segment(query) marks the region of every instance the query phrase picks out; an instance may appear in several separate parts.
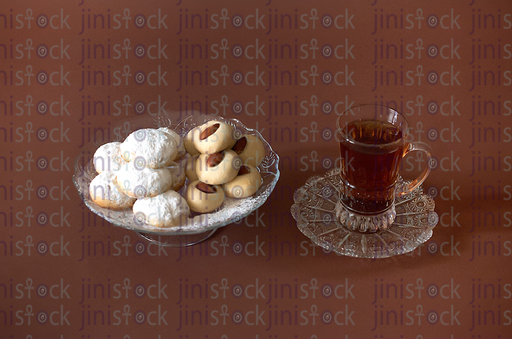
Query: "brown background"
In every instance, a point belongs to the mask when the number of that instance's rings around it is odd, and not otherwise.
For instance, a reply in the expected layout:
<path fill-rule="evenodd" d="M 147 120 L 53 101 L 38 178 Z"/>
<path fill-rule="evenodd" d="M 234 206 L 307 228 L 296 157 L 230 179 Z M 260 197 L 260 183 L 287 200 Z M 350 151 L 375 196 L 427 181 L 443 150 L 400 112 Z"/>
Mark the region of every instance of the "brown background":
<path fill-rule="evenodd" d="M 508 1 L 284 1 L 143 1 L 82 1 L 3 1 L 0 6 L 0 143 L 0 229 L 0 338 L 280 338 L 509 338 L 512 332 L 511 219 L 511 100 L 512 4 Z M 242 120 L 249 127 L 258 129 L 281 157 L 281 179 L 267 203 L 242 221 L 219 229 L 207 242 L 183 250 L 149 246 L 134 233 L 105 223 L 84 207 L 71 181 L 74 160 L 94 129 L 108 130 L 111 123 L 138 115 L 133 108 L 138 100 L 147 104 L 160 101 L 166 110 L 189 110 L 192 103 L 208 112 Z M 431 240 L 410 254 L 381 260 L 361 260 L 323 252 L 299 232 L 290 213 L 294 191 L 313 175 L 324 175 L 337 155 L 337 144 L 323 138 L 333 125 L 337 113 L 326 114 L 313 105 L 328 101 L 338 105 L 338 114 L 350 105 L 379 101 L 399 108 L 410 121 L 414 138 L 430 144 L 439 163 L 423 186 L 436 194 L 435 202 L 440 221 Z M 264 46 L 257 59 L 235 58 L 231 50 L 235 44 Z M 135 71 L 154 72 L 161 71 L 161 84 L 135 84 Z M 297 82 L 269 85 L 269 71 L 297 73 Z M 425 162 L 412 153 L 403 163 L 402 174 L 413 176 Z M 242 71 L 251 83 L 254 70 L 264 74 L 255 86 L 233 84 L 232 72 Z M 255 102 L 266 101 L 257 115 L 252 105 L 241 115 L 230 110 L 234 101 Z M 252 27 L 256 12 L 262 18 L 257 29 L 235 28 L 231 21 L 237 13 Z M 321 83 L 322 72 L 348 72 L 329 85 Z M 201 70 L 202 83 L 196 78 L 180 88 L 180 75 Z M 44 100 L 57 115 L 37 113 L 35 105 Z M 101 101 L 108 109 L 84 114 L 82 109 Z M 36 75 L 61 71 L 43 85 L 37 83 Z M 340 53 L 325 59 L 320 48 L 327 44 Z M 56 56 L 38 57 L 36 48 L 43 44 Z M 281 102 L 297 103 L 298 110 L 280 112 Z M 445 110 L 428 114 L 426 104 L 434 101 Z M 300 72 L 314 73 L 319 75 L 303 86 Z M 115 86 L 115 74 L 122 74 L 128 65 L 130 76 Z M 338 292 L 326 298 L 320 291 L 328 283 Z M 328 310 L 337 318 L 325 325 L 320 317 Z M 336 24 L 325 29 L 320 20 L 329 14 Z M 133 48 L 143 44 L 147 55 L 137 59 Z M 45 13 L 51 24 L 41 29 L 36 22 Z M 148 21 L 139 29 L 133 20 L 141 13 Z M 435 85 L 426 80 L 433 70 L 441 77 Z M 92 84 L 82 87 L 82 74 L 91 74 Z M 428 57 L 427 46 L 437 45 L 437 57 Z M 269 49 L 278 45 L 278 58 L 269 60 Z M 231 249 L 240 242 L 246 251 L 238 256 Z M 292 53 L 281 56 L 281 46 L 290 44 Z M 101 70 L 106 76 L 104 85 L 93 75 Z M 245 320 L 238 325 L 232 316 L 242 312 Z M 146 244 L 144 254 L 136 254 L 135 245 Z M 46 243 L 51 249 L 43 255 L 36 250 Z M 268 109 L 270 100 L 279 108 L 278 115 Z M 144 324 L 137 324 L 134 315 L 145 314 Z M 49 316 L 47 324 L 39 324 L 37 316 Z M 426 320 L 437 313 L 439 319 L 432 325 Z M 44 142 L 38 140 L 46 130 L 51 134 Z M 227 65 L 225 85 L 219 75 Z M 229 49 L 220 50 L 225 38 Z M 223 28 L 222 13 L 229 18 Z M 209 83 L 205 84 L 204 73 L 209 72 Z M 188 47 L 188 58 L 179 55 Z M 226 95 L 228 106 L 219 106 Z M 236 297 L 241 286 L 245 295 Z M 100 56 L 100 43 L 106 51 Z M 148 107 L 154 113 L 158 105 Z"/>

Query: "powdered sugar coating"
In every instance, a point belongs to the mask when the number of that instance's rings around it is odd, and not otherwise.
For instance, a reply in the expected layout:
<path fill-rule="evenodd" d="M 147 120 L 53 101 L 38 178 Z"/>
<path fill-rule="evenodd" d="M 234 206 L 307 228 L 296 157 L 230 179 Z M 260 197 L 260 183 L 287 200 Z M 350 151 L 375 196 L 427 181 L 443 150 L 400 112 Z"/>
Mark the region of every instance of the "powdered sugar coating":
<path fill-rule="evenodd" d="M 122 191 L 128 195 L 135 198 L 154 197 L 169 189 L 172 183 L 172 177 L 170 172 L 167 168 L 155 169 L 144 167 L 138 167 L 136 163 L 129 163 L 125 166 L 117 173 L 117 183 Z"/>
<path fill-rule="evenodd" d="M 147 129 L 140 129 L 130 134 L 120 146 L 121 153 L 125 161 L 130 162 L 135 161 L 139 161 L 139 165 L 142 164 L 147 167 L 155 169 L 163 167 L 167 165 L 175 159 L 178 151 L 178 146 L 173 137 L 166 133 L 158 130 L 149 128 Z"/>
<path fill-rule="evenodd" d="M 96 170 L 99 173 L 110 171 L 118 171 L 126 163 L 121 154 L 120 146 L 122 142 L 110 142 L 99 147 L 94 154 L 93 162 Z"/>
<path fill-rule="evenodd" d="M 187 153 L 186 148 L 185 150 L 184 142 L 180 135 L 171 129 L 166 127 L 162 127 L 158 129 L 158 130 L 168 134 L 173 137 L 174 141 L 175 140 L 178 147 L 177 155 L 173 161 L 176 161 L 182 159 Z"/>
<path fill-rule="evenodd" d="M 145 222 L 156 227 L 167 227 L 178 226 L 186 223 L 190 210 L 186 201 L 176 192 L 172 190 L 169 190 L 155 197 L 151 197 L 137 200 L 133 206 L 133 212 L 138 223 L 142 223 Z"/>
<path fill-rule="evenodd" d="M 116 183 L 116 173 L 112 172 L 102 172 L 91 181 L 89 188 L 89 193 L 93 201 L 97 204 L 102 207 L 114 209 L 124 209 L 132 206 L 136 199 L 127 195 L 120 190 Z"/>

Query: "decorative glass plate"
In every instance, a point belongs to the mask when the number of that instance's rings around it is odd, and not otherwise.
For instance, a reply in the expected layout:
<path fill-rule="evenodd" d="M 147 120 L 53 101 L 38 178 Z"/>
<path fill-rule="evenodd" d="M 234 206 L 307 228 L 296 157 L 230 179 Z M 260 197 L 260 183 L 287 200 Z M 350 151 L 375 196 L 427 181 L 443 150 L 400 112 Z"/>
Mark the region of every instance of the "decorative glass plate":
<path fill-rule="evenodd" d="M 314 243 L 329 251 L 333 251 L 340 255 L 364 258 L 384 258 L 406 253 L 412 251 L 430 238 L 439 219 L 437 214 L 434 210 L 435 204 L 431 197 L 425 194 L 421 186 L 409 194 L 395 198 L 396 219 L 393 224 L 387 229 L 371 233 L 365 233 L 351 230 L 341 225 L 336 217 L 335 208 L 340 196 L 340 189 L 342 182 L 339 169 L 330 170 L 325 176 L 315 176 L 308 179 L 305 184 L 294 193 L 294 203 L 291 208 L 292 215 L 297 222 L 298 229 Z"/>
<path fill-rule="evenodd" d="M 198 112 L 186 112 L 192 114 L 177 122 L 181 112 L 172 112 L 155 116 L 144 116 L 118 122 L 109 127 L 114 138 L 86 144 L 75 161 L 75 172 L 73 176 L 73 182 L 86 206 L 94 213 L 115 225 L 138 232 L 144 238 L 150 241 L 158 242 L 160 245 L 175 246 L 191 245 L 207 238 L 218 228 L 240 220 L 261 206 L 267 199 L 273 190 L 280 175 L 278 167 L 279 157 L 258 131 L 248 128 L 236 119 L 225 119 L 221 117 L 204 115 Z M 88 189 L 91 181 L 97 174 L 94 168 L 92 160 L 94 153 L 99 146 L 108 142 L 117 141 L 121 142 L 133 131 L 143 128 L 150 128 L 169 127 L 183 137 L 193 128 L 210 120 L 223 121 L 233 126 L 237 135 L 249 134 L 254 135 L 262 140 L 267 154 L 258 168 L 262 178 L 262 185 L 255 195 L 244 199 L 226 198 L 223 204 L 214 212 L 206 214 L 192 214 L 185 224 L 176 227 L 158 228 L 136 220 L 131 209 L 116 211 L 100 207 L 92 201 Z M 185 187 L 181 189 L 180 193 L 184 192 L 188 183 L 188 178 Z"/>

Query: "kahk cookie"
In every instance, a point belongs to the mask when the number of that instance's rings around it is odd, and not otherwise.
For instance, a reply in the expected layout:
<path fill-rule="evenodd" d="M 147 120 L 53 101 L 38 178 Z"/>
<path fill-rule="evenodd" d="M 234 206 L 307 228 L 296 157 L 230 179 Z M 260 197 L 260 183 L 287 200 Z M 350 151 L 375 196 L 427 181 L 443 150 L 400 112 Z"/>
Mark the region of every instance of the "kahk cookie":
<path fill-rule="evenodd" d="M 244 165 L 250 165 L 256 167 L 260 165 L 262 161 L 265 156 L 265 148 L 263 143 L 257 136 L 247 134 L 237 140 L 235 144 L 232 148 L 241 158 Z"/>
<path fill-rule="evenodd" d="M 197 180 L 188 185 L 185 195 L 186 200 L 191 210 L 200 213 L 208 213 L 213 211 L 223 204 L 225 195 L 223 189 L 220 185 L 209 185 L 204 183 Z"/>
<path fill-rule="evenodd" d="M 242 164 L 241 160 L 234 151 L 227 150 L 213 154 L 201 154 L 198 159 L 196 165 L 196 172 L 200 181 L 212 185 L 217 185 L 227 183 L 235 178 Z"/>
<path fill-rule="evenodd" d="M 130 163 L 117 173 L 117 183 L 123 192 L 128 195 L 135 198 L 154 197 L 169 189 L 173 182 L 171 174 L 168 168 L 154 169 L 138 166 L 136 162 Z"/>
<path fill-rule="evenodd" d="M 120 210 L 128 208 L 132 206 L 136 199 L 127 195 L 119 189 L 116 183 L 116 172 L 102 172 L 91 181 L 89 188 L 89 194 L 94 202 L 101 207 L 107 208 L 115 210 Z"/>
<path fill-rule="evenodd" d="M 187 152 L 185 148 L 183 140 L 180 135 L 173 130 L 169 128 L 165 127 L 162 127 L 158 129 L 158 130 L 166 133 L 173 137 L 173 138 L 176 142 L 178 149 L 176 157 L 171 161 L 176 161 L 181 159 L 185 156 Z"/>
<path fill-rule="evenodd" d="M 229 148 L 233 145 L 233 134 L 234 130 L 232 126 L 220 121 L 212 120 L 198 127 L 200 131 L 199 137 L 194 138 L 194 146 L 201 154 L 211 154 L 219 152 Z"/>
<path fill-rule="evenodd" d="M 173 137 L 166 133 L 155 129 L 140 129 L 130 134 L 120 146 L 122 156 L 126 162 L 138 161 L 140 165 L 154 169 L 164 167 L 175 159 L 178 152 L 178 146 Z"/>
<path fill-rule="evenodd" d="M 126 163 L 121 154 L 120 146 L 122 142 L 110 142 L 99 147 L 94 154 L 93 163 L 97 172 L 100 173 L 110 171 L 118 171 Z"/>
<path fill-rule="evenodd" d="M 141 224 L 147 223 L 150 225 L 157 227 L 169 227 L 182 225 L 186 224 L 190 210 L 188 205 L 184 198 L 182 197 L 176 192 L 172 190 L 167 191 L 154 197 L 149 197 L 137 200 L 133 206 L 133 210 L 135 221 L 136 223 Z"/>

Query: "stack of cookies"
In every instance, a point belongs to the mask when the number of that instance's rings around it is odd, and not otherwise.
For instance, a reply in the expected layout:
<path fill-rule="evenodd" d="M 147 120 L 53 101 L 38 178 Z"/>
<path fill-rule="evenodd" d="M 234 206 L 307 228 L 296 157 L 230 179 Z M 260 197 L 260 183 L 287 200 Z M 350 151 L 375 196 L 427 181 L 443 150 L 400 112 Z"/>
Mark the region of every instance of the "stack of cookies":
<path fill-rule="evenodd" d="M 118 210 L 132 207 L 137 221 L 159 227 L 166 227 L 177 226 L 186 222 L 190 211 L 187 203 L 177 192 L 185 183 L 186 152 L 181 137 L 175 132 L 167 128 L 153 129 L 138 129 L 132 133 L 122 142 L 114 142 L 103 145 L 95 152 L 93 161 L 96 171 L 100 174 L 92 180 L 89 189 L 90 196 L 95 203 L 102 207 Z"/>
<path fill-rule="evenodd" d="M 244 135 L 237 139 L 235 137 L 236 133 L 233 127 L 225 122 L 212 120 L 189 131 L 184 140 L 184 145 L 191 158 L 187 165 L 186 174 L 191 183 L 187 187 L 185 197 L 191 209 L 200 213 L 211 212 L 220 206 L 226 197 L 243 198 L 253 195 L 261 185 L 261 177 L 259 172 L 256 168 L 261 162 L 265 155 L 265 149 L 261 139 L 251 135 Z"/>
<path fill-rule="evenodd" d="M 149 224 L 156 227 L 170 227 L 185 224 L 191 210 L 198 213 L 207 213 L 212 212 L 221 206 L 226 197 L 237 198 L 244 198 L 255 194 L 261 185 L 262 179 L 257 168 L 265 156 L 265 149 L 261 139 L 252 135 L 244 135 L 235 139 L 235 129 L 225 122 L 212 120 L 189 131 L 183 140 L 175 131 L 168 128 L 150 129 L 141 129 L 132 133 L 122 142 L 112 142 L 99 147 L 95 153 L 93 162 L 98 175 L 91 182 L 89 192 L 93 201 L 101 207 L 117 210 L 132 208 L 137 222 Z M 183 198 L 178 192 L 184 185 L 187 177 L 189 182 Z"/>

